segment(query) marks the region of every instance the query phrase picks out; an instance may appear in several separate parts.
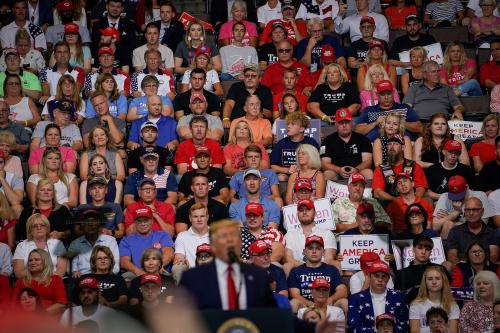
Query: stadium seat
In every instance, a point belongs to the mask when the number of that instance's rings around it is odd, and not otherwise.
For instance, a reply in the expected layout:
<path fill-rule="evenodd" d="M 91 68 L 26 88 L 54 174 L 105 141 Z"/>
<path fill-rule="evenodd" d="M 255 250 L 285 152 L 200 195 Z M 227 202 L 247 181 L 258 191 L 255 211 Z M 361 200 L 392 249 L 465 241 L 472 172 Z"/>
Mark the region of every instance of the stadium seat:
<path fill-rule="evenodd" d="M 467 27 L 457 26 L 453 27 L 431 28 L 429 30 L 429 34 L 431 35 L 438 41 L 446 44 L 454 41 L 458 41 L 464 43 L 469 43 L 469 33 Z"/>
<path fill-rule="evenodd" d="M 491 57 L 491 54 L 489 49 L 479 48 L 481 49 L 477 49 L 478 61 L 478 65 L 480 66 L 485 63 L 490 61 Z"/>
<path fill-rule="evenodd" d="M 224 93 L 223 100 L 225 100 L 228 92 L 230 88 L 234 83 L 239 82 L 239 80 L 224 80 L 222 81 L 221 82 L 223 87 Z"/>
<path fill-rule="evenodd" d="M 472 96 L 463 96 L 459 97 L 459 98 L 465 109 L 465 114 L 464 118 L 467 120 L 481 121 L 486 115 L 490 113 L 489 103 L 490 103 L 488 94 L 483 96 L 474 97 Z"/>

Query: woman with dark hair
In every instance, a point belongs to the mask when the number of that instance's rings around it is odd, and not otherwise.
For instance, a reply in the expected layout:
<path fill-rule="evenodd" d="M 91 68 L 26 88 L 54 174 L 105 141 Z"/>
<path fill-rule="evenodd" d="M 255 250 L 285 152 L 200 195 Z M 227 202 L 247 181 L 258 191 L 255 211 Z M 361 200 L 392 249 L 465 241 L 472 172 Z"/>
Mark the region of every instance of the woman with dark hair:
<path fill-rule="evenodd" d="M 452 276 L 451 287 L 462 288 L 464 287 L 469 288 L 473 287 L 473 281 L 476 275 L 481 271 L 490 271 L 496 274 L 500 280 L 500 266 L 494 263 L 490 263 L 488 260 L 489 256 L 489 250 L 484 245 L 477 241 L 473 241 L 468 246 L 465 253 L 465 262 L 460 262 L 453 268 L 451 276 Z"/>
<path fill-rule="evenodd" d="M 110 170 L 110 166 L 107 160 L 103 155 L 97 153 L 92 156 L 88 162 L 88 178 L 98 177 L 102 177 L 106 180 L 108 185 L 107 192 L 105 198 L 105 202 L 114 202 L 120 204 L 121 202 L 123 191 L 123 183 L 116 179 L 112 178 Z M 88 180 L 81 181 L 79 193 L 80 204 L 86 204 L 91 202 L 91 198 L 87 184 L 88 184 Z"/>
<path fill-rule="evenodd" d="M 405 29 L 406 24 L 404 19 L 409 15 L 417 15 L 417 9 L 413 0 L 393 0 L 390 4 L 384 11 L 385 16 L 389 24 L 390 29 L 397 30 L 401 29 Z"/>
<path fill-rule="evenodd" d="M 89 47 L 83 45 L 81 36 L 79 32 L 79 26 L 74 23 L 67 23 L 64 28 L 64 35 L 63 40 L 67 42 L 70 48 L 70 55 L 69 66 L 80 67 L 84 69 L 86 73 L 90 72 L 91 68 L 91 64 L 92 58 L 91 53 Z M 55 66 L 55 61 L 54 54 L 52 54 L 49 62 L 49 66 Z"/>
<path fill-rule="evenodd" d="M 23 288 L 19 293 L 16 299 L 16 304 L 18 308 L 23 312 L 27 313 L 40 312 L 44 311 L 41 301 L 40 297 L 34 289 L 28 288 Z"/>
<path fill-rule="evenodd" d="M 145 31 L 146 25 L 149 23 L 156 21 L 161 20 L 160 13 L 160 6 L 162 1 L 158 0 L 141 0 L 137 3 L 135 20 L 136 24 L 140 31 Z"/>
<path fill-rule="evenodd" d="M 423 235 L 431 238 L 436 237 L 440 237 L 435 230 L 428 228 L 428 214 L 422 205 L 417 203 L 413 203 L 406 208 L 405 215 L 405 222 L 407 229 L 396 236 L 399 239 L 412 239 L 416 236 Z"/>
<path fill-rule="evenodd" d="M 40 115 L 33 100 L 28 97 L 24 96 L 22 86 L 21 78 L 16 74 L 11 74 L 6 71 L 3 87 L 4 94 L 3 99 L 9 106 L 10 110 L 10 120 L 22 126 L 27 127 L 31 133 L 31 127 L 34 127 L 41 119 Z"/>
<path fill-rule="evenodd" d="M 113 116 L 121 119 L 125 120 L 127 115 L 128 109 L 128 105 L 127 98 L 119 92 L 118 87 L 116 81 L 111 73 L 101 73 L 97 78 L 95 84 L 95 91 L 104 93 L 108 100 L 109 113 Z M 90 98 L 86 102 L 85 114 L 86 118 L 96 117 L 96 113 L 94 107 Z"/>

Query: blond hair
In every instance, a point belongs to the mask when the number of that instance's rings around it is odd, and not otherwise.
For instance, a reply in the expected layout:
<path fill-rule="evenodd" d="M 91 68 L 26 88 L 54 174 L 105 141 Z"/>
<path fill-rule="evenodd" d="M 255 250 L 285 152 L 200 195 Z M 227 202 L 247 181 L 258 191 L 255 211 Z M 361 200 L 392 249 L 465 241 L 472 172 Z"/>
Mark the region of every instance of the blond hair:
<path fill-rule="evenodd" d="M 240 230 L 239 224 L 237 221 L 229 219 L 224 219 L 210 224 L 209 234 L 210 240 L 211 241 L 215 236 L 220 229 L 229 228 L 234 228 L 239 234 L 239 228 Z"/>
<path fill-rule="evenodd" d="M 340 74 L 340 83 L 348 82 L 348 77 L 346 72 L 342 66 L 337 63 L 331 63 L 327 65 L 323 67 L 323 69 L 318 80 L 318 85 L 324 83 L 326 83 L 326 79 L 328 71 L 332 68 L 336 68 L 339 70 Z"/>
<path fill-rule="evenodd" d="M 318 170 L 321 169 L 321 161 L 318 149 L 312 145 L 308 144 L 301 144 L 297 147 L 296 152 L 296 156 L 298 156 L 299 152 L 303 152 L 307 154 L 309 156 L 309 160 L 308 167 L 312 169 Z M 297 161 L 297 165 L 298 167 L 298 163 Z"/>
<path fill-rule="evenodd" d="M 388 80 L 390 79 L 388 74 L 384 67 L 385 66 L 383 66 L 379 64 L 374 64 L 370 66 L 369 67 L 365 75 L 365 79 L 364 84 L 366 90 L 373 90 L 375 87 L 371 77 L 374 72 L 379 71 L 383 74 L 383 80 Z"/>
<path fill-rule="evenodd" d="M 41 178 L 49 178 L 48 175 L 48 171 L 46 167 L 45 159 L 50 153 L 58 155 L 60 160 L 59 167 L 57 171 L 57 174 L 59 179 L 66 187 L 69 194 L 70 190 L 68 179 L 69 180 L 66 174 L 63 169 L 63 163 L 61 151 L 56 147 L 47 147 L 44 152 L 42 158 L 40 159 L 39 166 L 39 173 L 38 173 Z"/>
<path fill-rule="evenodd" d="M 399 125 L 398 134 L 402 136 L 404 135 L 405 129 L 405 117 L 402 115 L 395 112 L 394 112 L 387 114 L 387 115 L 384 122 L 382 127 L 380 129 L 380 136 L 382 137 L 387 135 L 385 129 L 385 124 L 388 118 L 394 118 L 399 120 Z"/>
<path fill-rule="evenodd" d="M 443 309 L 449 314 L 453 305 L 456 304 L 452 295 L 450 285 L 448 278 L 443 269 L 439 266 L 429 266 L 425 271 L 422 277 L 420 285 L 418 294 L 414 302 L 418 302 L 420 303 L 426 301 L 428 298 L 428 291 L 426 281 L 427 274 L 432 271 L 438 272 L 441 276 L 442 281 L 441 298 L 440 302 Z"/>
<path fill-rule="evenodd" d="M 54 195 L 53 196 L 52 203 L 54 211 L 55 210 L 59 209 L 61 205 L 57 202 L 56 192 L 55 185 L 47 178 L 41 178 L 38 182 L 36 188 L 36 192 L 37 194 L 42 186 L 48 185 L 50 186 L 52 190 Z M 39 199 L 37 195 L 35 195 L 35 203 L 34 208 L 38 208 L 39 204 Z"/>
<path fill-rule="evenodd" d="M 12 208 L 11 207 L 6 197 L 3 192 L 0 192 L 0 220 L 6 220 L 8 221 L 16 219 L 16 214 Z"/>
<path fill-rule="evenodd" d="M 40 213 L 36 213 L 29 217 L 26 223 L 27 235 L 27 240 L 29 241 L 33 241 L 32 230 L 33 230 L 33 226 L 35 222 L 39 222 L 43 223 L 46 227 L 46 235 L 47 239 L 49 238 L 50 234 L 50 223 L 46 216 Z"/>
<path fill-rule="evenodd" d="M 252 130 L 250 126 L 246 120 L 241 120 L 236 123 L 235 130 L 232 132 L 230 137 L 228 141 L 229 144 L 237 144 L 236 133 L 236 129 L 240 123 L 245 123 L 247 126 L 249 134 L 248 140 L 252 143 L 254 142 L 253 134 Z"/>
<path fill-rule="evenodd" d="M 34 253 L 38 253 L 40 255 L 43 267 L 40 279 L 37 279 L 37 282 L 39 282 L 45 286 L 49 286 L 53 272 L 53 266 L 51 258 L 48 252 L 44 250 L 40 249 L 35 249 L 30 252 L 28 259 L 29 262 L 29 257 Z M 33 277 L 30 271 L 26 266 L 26 275 L 24 281 L 29 285 L 33 282 Z"/>

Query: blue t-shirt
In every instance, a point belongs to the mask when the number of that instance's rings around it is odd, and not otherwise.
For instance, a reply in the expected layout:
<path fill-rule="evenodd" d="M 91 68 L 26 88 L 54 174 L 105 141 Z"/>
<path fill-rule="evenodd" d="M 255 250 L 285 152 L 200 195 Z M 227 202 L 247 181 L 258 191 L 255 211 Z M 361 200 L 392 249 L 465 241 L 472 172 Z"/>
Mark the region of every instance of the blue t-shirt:
<path fill-rule="evenodd" d="M 114 117 L 118 117 L 118 115 L 124 114 L 126 115 L 128 111 L 128 107 L 127 98 L 120 94 L 116 100 L 108 100 L 109 109 L 109 113 Z M 96 117 L 96 113 L 90 98 L 86 101 L 85 116 L 87 118 L 91 118 Z"/>
<path fill-rule="evenodd" d="M 277 142 L 272 151 L 270 157 L 270 161 L 271 165 L 277 165 L 281 167 L 289 167 L 292 165 L 296 164 L 296 150 L 300 144 L 309 144 L 314 146 L 319 150 L 320 148 L 316 140 L 306 135 L 301 142 L 294 142 L 288 137 L 286 137 Z"/>
<path fill-rule="evenodd" d="M 270 276 L 276 283 L 276 288 L 275 292 L 278 293 L 283 290 L 289 291 L 288 290 L 288 286 L 285 274 L 282 268 L 279 267 L 273 264 L 271 264 L 267 269 L 267 271 Z"/>
<path fill-rule="evenodd" d="M 136 115 L 145 116 L 148 114 L 147 101 L 147 96 L 139 96 L 141 97 L 134 98 L 130 103 L 129 108 L 136 107 L 137 109 Z M 173 109 L 173 104 L 171 100 L 166 96 L 160 96 L 163 105 L 168 105 L 172 107 Z"/>
<path fill-rule="evenodd" d="M 259 201 L 263 206 L 264 210 L 264 218 L 263 225 L 267 226 L 269 222 L 280 223 L 280 210 L 278 206 L 274 201 L 267 198 L 262 195 Z M 232 203 L 229 208 L 229 213 L 230 219 L 241 221 L 245 227 L 246 225 L 245 207 L 250 202 L 246 196 L 241 198 L 237 201 Z"/>
<path fill-rule="evenodd" d="M 261 169 L 260 172 L 262 177 L 261 181 L 260 190 L 262 195 L 267 197 L 271 195 L 271 185 L 279 185 L 279 181 L 275 172 L 271 169 Z M 247 191 L 244 183 L 244 172 L 240 171 L 233 175 L 230 180 L 229 184 L 230 188 L 234 190 L 240 198 L 246 196 Z"/>
<path fill-rule="evenodd" d="M 174 173 L 169 171 L 162 168 L 158 168 L 157 175 L 153 179 L 155 183 L 157 190 L 157 194 L 156 199 L 159 201 L 165 201 L 168 196 L 168 192 L 178 192 L 178 185 Z M 137 201 L 139 200 L 138 192 L 137 190 L 138 184 L 144 177 L 144 170 L 140 169 L 129 175 L 126 181 L 124 190 L 124 194 L 130 194 L 134 195 L 134 200 Z"/>
<path fill-rule="evenodd" d="M 157 145 L 165 148 L 168 143 L 174 140 L 178 140 L 178 136 L 176 131 L 177 123 L 173 118 L 162 115 L 160 117 L 156 123 L 158 127 L 158 132 Z M 141 129 L 140 129 L 142 124 L 148 121 L 150 121 L 147 116 L 139 119 L 134 120 L 131 127 L 129 137 L 129 141 L 136 142 L 143 146 L 143 141 L 140 135 Z"/>
<path fill-rule="evenodd" d="M 153 230 L 150 235 L 146 236 L 141 236 L 139 233 L 135 232 L 132 235 L 124 237 L 120 242 L 119 247 L 120 257 L 126 256 L 130 257 L 134 265 L 141 268 L 141 258 L 142 254 L 146 249 L 151 248 L 155 248 L 161 251 L 166 247 L 170 247 L 174 248 L 174 243 L 170 235 L 163 231 L 155 231 Z"/>
<path fill-rule="evenodd" d="M 311 64 L 309 68 L 311 73 L 315 72 L 321 68 L 320 63 L 321 53 L 323 45 L 328 44 L 334 48 L 335 58 L 344 57 L 345 53 L 344 49 L 339 40 L 331 36 L 325 35 L 322 40 L 318 41 L 312 50 L 311 59 Z M 296 56 L 298 60 L 302 59 L 304 55 L 309 41 L 309 37 L 303 39 L 298 43 L 297 48 Z"/>
<path fill-rule="evenodd" d="M 330 282 L 330 296 L 335 292 L 336 287 L 343 283 L 339 271 L 335 266 L 323 263 L 322 263 L 320 267 L 314 268 L 308 267 L 304 264 L 297 267 L 291 270 L 288 280 L 288 284 L 289 288 L 296 288 L 300 290 L 300 295 L 305 298 L 312 301 L 313 301 L 311 289 L 312 282 L 319 277 L 324 278 Z"/>
<path fill-rule="evenodd" d="M 368 124 L 376 121 L 380 117 L 388 114 L 397 110 L 401 110 L 401 112 L 405 112 L 406 116 L 405 118 L 407 122 L 415 122 L 420 120 L 417 114 L 414 109 L 405 104 L 395 103 L 394 101 L 392 108 L 388 110 L 381 110 L 380 105 L 370 106 L 365 108 L 359 117 L 355 121 L 356 124 L 361 124 L 365 123 Z M 379 127 L 377 126 L 369 132 L 366 136 L 372 142 L 380 136 Z M 411 132 L 405 131 L 405 135 L 411 136 Z"/>

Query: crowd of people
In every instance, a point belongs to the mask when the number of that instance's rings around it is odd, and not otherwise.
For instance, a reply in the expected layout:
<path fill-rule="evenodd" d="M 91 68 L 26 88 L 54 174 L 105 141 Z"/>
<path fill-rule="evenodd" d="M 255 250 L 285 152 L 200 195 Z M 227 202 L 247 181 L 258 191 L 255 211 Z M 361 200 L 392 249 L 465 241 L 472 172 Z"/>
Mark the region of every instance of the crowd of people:
<path fill-rule="evenodd" d="M 109 332 L 106 320 L 121 311 L 152 329 L 147 311 L 190 296 L 198 309 L 241 310 L 264 307 L 288 309 L 296 332 L 329 332 L 329 324 L 345 332 L 449 333 L 500 332 L 500 21 L 498 0 L 471 0 L 465 10 L 458 0 L 434 0 L 423 6 L 404 0 L 381 3 L 377 0 L 260 0 L 212 0 L 209 24 L 196 18 L 181 22 L 174 2 L 155 0 L 124 1 L 10 0 L 0 7 L 0 239 L 0 313 L 47 316 L 80 332 Z M 476 138 L 463 140 L 449 122 L 469 119 L 462 97 L 489 98 L 491 107 Z M 341 245 L 343 237 L 384 236 L 387 251 L 378 254 L 373 248 L 354 248 L 358 270 L 346 265 L 352 259 Z M 469 28 L 471 44 L 436 40 L 427 30 L 463 26 Z M 490 48 L 491 59 L 479 64 L 465 52 L 469 47 Z M 443 59 L 429 60 L 427 46 L 442 42 Z M 412 255 L 405 266 L 400 261 L 402 243 Z M 390 31 L 400 30 L 400 37 L 390 41 Z"/>

